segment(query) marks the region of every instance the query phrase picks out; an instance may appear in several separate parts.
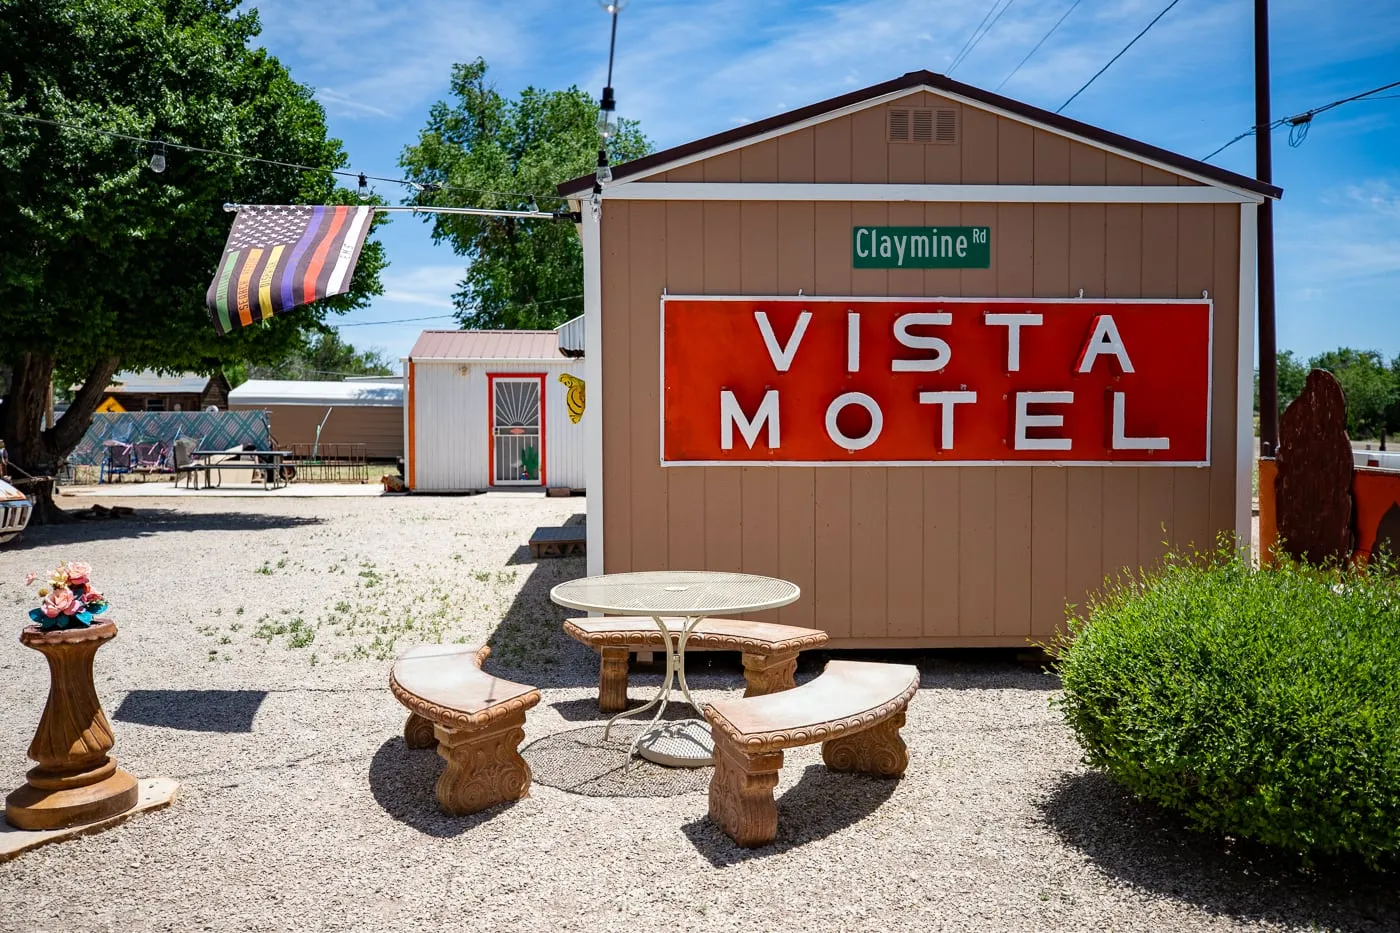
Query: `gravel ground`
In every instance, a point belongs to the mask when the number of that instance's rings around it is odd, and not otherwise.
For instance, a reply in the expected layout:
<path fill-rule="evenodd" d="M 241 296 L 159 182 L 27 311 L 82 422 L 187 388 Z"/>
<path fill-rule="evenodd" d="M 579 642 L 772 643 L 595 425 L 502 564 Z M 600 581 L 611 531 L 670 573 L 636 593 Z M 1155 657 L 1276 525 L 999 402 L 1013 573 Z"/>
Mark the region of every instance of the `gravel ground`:
<path fill-rule="evenodd" d="M 97 655 L 98 689 L 117 732 L 118 761 L 138 776 L 167 775 L 184 785 L 173 806 L 100 834 L 38 849 L 0 866 L 0 931 L 504 930 L 1009 930 L 1400 930 L 1394 880 L 1336 867 L 1314 874 L 1249 847 L 1202 839 L 1082 770 L 1073 742 L 1051 708 L 1056 682 L 1005 657 L 958 653 L 919 656 L 924 678 L 904 731 L 913 764 L 900 783 L 825 773 L 816 747 L 790 751 L 779 788 L 780 841 L 761 850 L 739 851 L 707 820 L 703 772 L 616 786 L 617 796 L 598 796 L 596 656 L 561 635 L 548 588 L 584 571 L 582 559 L 532 561 L 522 543 L 535 525 L 563 522 L 582 511 L 582 500 L 496 494 L 482 497 L 215 501 L 121 500 L 139 509 L 136 518 L 32 530 L 19 546 L 0 551 L 0 613 L 18 628 L 31 601 L 21 576 L 65 558 L 89 560 L 122 633 Z M 405 713 L 386 690 L 387 658 L 401 646 L 425 638 L 494 640 L 489 671 L 542 686 L 545 700 L 528 715 L 527 740 L 538 778 L 530 799 L 469 818 L 448 819 L 437 812 L 431 788 L 442 763 L 432 751 L 406 750 L 399 732 Z M 0 647 L 0 787 L 18 784 L 47 683 L 40 656 L 6 636 Z M 703 655 L 689 680 L 701 697 L 731 694 L 743 683 L 736 657 Z M 637 672 L 632 695 L 641 696 L 658 674 Z M 806 659 L 798 679 L 815 676 L 822 658 Z"/>

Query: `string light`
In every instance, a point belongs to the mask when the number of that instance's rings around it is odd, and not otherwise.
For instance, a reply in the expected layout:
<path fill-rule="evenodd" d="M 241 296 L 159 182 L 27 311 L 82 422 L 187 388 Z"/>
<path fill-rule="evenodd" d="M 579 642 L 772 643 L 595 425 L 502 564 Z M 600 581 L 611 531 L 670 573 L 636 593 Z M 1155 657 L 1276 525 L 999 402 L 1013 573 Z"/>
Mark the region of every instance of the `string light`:
<path fill-rule="evenodd" d="M 365 173 L 361 172 L 358 176 L 357 196 L 362 201 L 368 201 L 372 195 Z"/>
<path fill-rule="evenodd" d="M 150 161 L 151 171 L 162 172 L 167 164 L 165 149 L 231 158 L 242 161 L 308 172 L 318 172 L 358 180 L 361 176 L 366 180 L 398 185 L 418 191 L 443 191 L 475 195 L 486 195 L 518 201 L 530 198 L 563 201 L 568 199 L 555 194 L 519 192 L 505 192 L 488 189 L 414 182 L 406 179 L 372 175 L 355 171 L 302 164 L 270 159 L 238 153 L 160 140 L 4 110 L 0 110 L 0 117 L 124 140 L 157 149 Z"/>
<path fill-rule="evenodd" d="M 607 143 L 617 134 L 618 126 L 614 118 L 616 103 L 612 82 L 618 14 L 626 4 L 627 0 L 599 0 L 599 5 L 611 17 L 611 25 L 607 79 L 602 93 L 596 127 L 600 137 L 593 210 L 595 220 L 600 215 L 600 186 L 612 182 L 613 176 L 608 162 Z"/>

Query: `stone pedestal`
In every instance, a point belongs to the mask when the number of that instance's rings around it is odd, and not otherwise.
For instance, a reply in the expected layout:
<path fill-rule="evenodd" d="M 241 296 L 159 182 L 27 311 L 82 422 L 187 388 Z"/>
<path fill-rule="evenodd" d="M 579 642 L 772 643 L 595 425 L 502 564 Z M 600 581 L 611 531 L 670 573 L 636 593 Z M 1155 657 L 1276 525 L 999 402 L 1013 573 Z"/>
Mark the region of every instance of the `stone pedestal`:
<path fill-rule="evenodd" d="M 25 830 L 53 830 L 101 821 L 120 814 L 137 805 L 138 787 L 135 777 L 120 769 L 108 754 L 114 743 L 111 727 L 96 695 L 93 677 L 95 651 L 118 633 L 113 622 L 102 622 L 86 627 L 43 632 L 37 625 L 24 628 L 20 641 L 42 653 L 49 662 L 51 678 L 48 699 L 27 756 L 39 764 L 27 773 L 27 782 L 6 797 L 5 817 L 12 827 Z"/>

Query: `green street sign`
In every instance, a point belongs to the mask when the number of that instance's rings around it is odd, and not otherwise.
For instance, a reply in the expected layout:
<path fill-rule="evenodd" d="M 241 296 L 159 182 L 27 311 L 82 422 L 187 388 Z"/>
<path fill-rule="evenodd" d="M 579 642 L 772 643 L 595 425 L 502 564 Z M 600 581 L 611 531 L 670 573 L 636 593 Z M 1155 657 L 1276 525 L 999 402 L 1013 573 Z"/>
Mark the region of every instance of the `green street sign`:
<path fill-rule="evenodd" d="M 855 227 L 853 231 L 853 263 L 855 268 L 876 269 L 903 268 L 910 269 L 989 268 L 991 263 L 990 227 Z"/>

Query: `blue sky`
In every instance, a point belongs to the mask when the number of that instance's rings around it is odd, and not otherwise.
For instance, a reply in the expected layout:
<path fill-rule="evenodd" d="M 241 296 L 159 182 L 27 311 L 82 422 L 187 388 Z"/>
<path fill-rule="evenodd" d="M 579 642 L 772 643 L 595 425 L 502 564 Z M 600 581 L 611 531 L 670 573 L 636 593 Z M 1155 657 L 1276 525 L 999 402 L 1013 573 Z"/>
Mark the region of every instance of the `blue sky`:
<path fill-rule="evenodd" d="M 659 149 L 924 68 L 944 73 L 988 10 L 991 0 L 786 0 L 631 0 L 620 16 L 615 83 L 621 116 L 636 118 Z M 604 84 L 609 20 L 594 0 L 413 0 L 262 0 L 263 42 L 303 82 L 316 88 L 333 132 L 345 142 L 354 169 L 398 177 L 397 156 L 417 135 L 433 102 L 446 96 L 451 64 L 483 56 L 500 92 L 579 85 L 596 95 Z M 1342 344 L 1400 354 L 1400 95 L 1346 105 L 1318 117 L 1302 145 L 1290 149 L 1284 132 L 1275 133 L 1275 181 L 1286 190 L 1277 210 L 1279 345 L 1307 356 Z M 1183 0 L 1066 111 L 1069 116 L 1200 158 L 1253 123 L 1252 0 Z M 1272 0 L 1273 115 L 1288 116 L 1400 78 L 1400 0 Z M 372 306 L 345 317 L 344 337 L 399 358 L 424 327 L 452 327 L 450 296 L 464 268 L 447 245 L 434 246 L 423 221 L 402 215 L 380 230 L 392 264 L 383 277 L 387 293 Z M 1167 0 L 1084 0 L 1001 92 L 1050 109 L 1057 107 L 1158 13 Z M 958 80 L 994 89 L 1075 0 L 1012 0 L 993 27 L 951 74 Z M 1213 161 L 1238 172 L 1253 173 L 1253 140 L 1245 138 Z M 396 202 L 401 192 L 381 186 L 381 193 Z"/>

